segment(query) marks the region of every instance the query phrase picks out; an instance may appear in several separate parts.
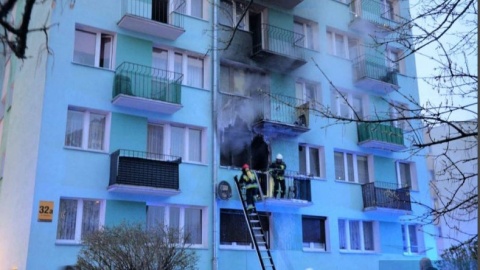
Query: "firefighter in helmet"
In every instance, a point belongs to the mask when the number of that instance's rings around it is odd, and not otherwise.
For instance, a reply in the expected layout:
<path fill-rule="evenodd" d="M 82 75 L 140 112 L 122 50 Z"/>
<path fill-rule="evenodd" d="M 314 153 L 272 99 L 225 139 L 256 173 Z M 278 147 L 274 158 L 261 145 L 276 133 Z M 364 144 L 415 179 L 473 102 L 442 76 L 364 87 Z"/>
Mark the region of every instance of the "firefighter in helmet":
<path fill-rule="evenodd" d="M 269 172 L 271 175 L 274 181 L 274 198 L 277 198 L 278 195 L 280 195 L 280 198 L 284 198 L 286 192 L 285 175 L 286 164 L 283 160 L 283 156 L 281 154 L 277 154 L 275 162 L 271 163 L 269 167 Z"/>
<path fill-rule="evenodd" d="M 247 210 L 251 210 L 256 207 L 255 206 L 255 198 L 259 195 L 258 186 L 258 182 L 257 177 L 255 173 L 251 171 L 248 164 L 244 164 L 242 167 L 242 174 L 240 177 L 240 182 L 239 180 L 240 185 L 244 186 L 246 190 L 246 194 Z"/>

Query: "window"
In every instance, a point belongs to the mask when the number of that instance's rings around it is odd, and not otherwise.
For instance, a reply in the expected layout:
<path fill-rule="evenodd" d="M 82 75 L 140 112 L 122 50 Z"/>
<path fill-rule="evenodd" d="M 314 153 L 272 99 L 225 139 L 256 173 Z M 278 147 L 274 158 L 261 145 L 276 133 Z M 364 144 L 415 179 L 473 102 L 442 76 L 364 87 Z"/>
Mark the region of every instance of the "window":
<path fill-rule="evenodd" d="M 397 176 L 398 182 L 401 187 L 410 187 L 411 190 L 417 190 L 416 173 L 415 175 L 416 167 L 414 163 L 404 162 L 397 162 L 396 164 L 397 172 Z"/>
<path fill-rule="evenodd" d="M 193 87 L 200 88 L 204 88 L 205 86 L 204 82 L 205 72 L 204 59 L 200 57 L 193 55 L 157 48 L 153 49 L 152 63 L 152 67 L 157 69 L 170 71 L 175 72 L 179 74 L 183 74 L 183 84 Z"/>
<path fill-rule="evenodd" d="M 300 34 L 304 36 L 305 37 L 294 45 L 297 45 L 305 48 L 312 49 L 317 49 L 317 44 L 315 34 L 318 30 L 317 26 L 315 23 L 304 20 L 297 18 L 296 18 L 294 22 L 294 32 L 298 34 Z"/>
<path fill-rule="evenodd" d="M 165 124 L 148 124 L 147 146 L 147 150 L 149 153 L 162 154 L 182 157 L 182 161 L 191 162 L 203 163 L 205 159 L 205 129 L 197 127 L 195 127 Z"/>
<path fill-rule="evenodd" d="M 75 108 L 72 107 L 68 109 L 65 139 L 65 146 L 75 148 L 100 151 L 107 151 L 109 147 L 107 139 L 109 137 L 110 115 L 106 113 L 97 111 L 93 111 L 85 109 Z"/>
<path fill-rule="evenodd" d="M 57 230 L 57 242 L 65 242 L 80 243 L 84 235 L 100 229 L 103 224 L 104 212 L 104 202 L 100 200 L 78 199 L 73 199 L 61 198 L 59 210 Z"/>
<path fill-rule="evenodd" d="M 403 224 L 402 227 L 403 250 L 405 254 L 417 254 L 421 253 L 423 248 L 421 248 L 422 240 L 421 242 L 422 236 L 421 229 L 420 225 L 414 224 Z"/>
<path fill-rule="evenodd" d="M 332 88 L 332 94 L 331 92 L 332 100 L 332 106 L 335 113 L 339 116 L 344 118 L 355 119 L 363 119 L 365 115 L 364 114 L 364 99 L 361 95 L 344 92 L 340 92 Z"/>
<path fill-rule="evenodd" d="M 220 4 L 219 15 L 219 23 L 226 26 L 235 27 L 238 23 L 238 29 L 248 30 L 248 11 L 245 15 L 241 21 L 242 14 L 246 12 L 246 7 L 247 7 L 246 3 L 241 2 L 237 2 L 229 0 L 221 0 Z"/>
<path fill-rule="evenodd" d="M 220 88 L 222 92 L 243 96 L 250 96 L 251 93 L 259 88 L 266 88 L 267 82 L 267 77 L 265 73 L 254 70 L 231 66 L 221 65 L 220 72 Z"/>
<path fill-rule="evenodd" d="M 307 145 L 299 145 L 299 159 L 300 173 L 304 175 L 318 177 L 325 177 L 324 166 L 325 168 L 324 161 L 324 149 L 321 147 L 315 147 Z"/>
<path fill-rule="evenodd" d="M 332 31 L 327 31 L 327 49 L 330 54 L 344 58 L 352 60 L 359 56 L 359 41 L 356 39 L 340 33 Z"/>
<path fill-rule="evenodd" d="M 250 248 L 254 248 L 251 239 L 247 224 L 245 220 L 244 214 L 242 210 L 224 209 L 220 209 L 220 245 L 224 247 L 234 247 L 243 249 Z M 267 239 L 267 243 L 269 244 L 269 214 L 264 212 L 258 212 L 260 218 L 260 222 L 263 230 Z"/>
<path fill-rule="evenodd" d="M 400 73 L 404 73 L 404 67 L 403 60 L 401 60 L 402 54 L 403 53 L 399 50 L 391 48 L 387 48 L 385 54 L 385 59 L 387 68 L 388 66 L 389 71 Z"/>
<path fill-rule="evenodd" d="M 155 206 L 149 205 L 147 208 L 147 227 L 162 226 L 166 226 L 170 228 L 178 229 L 185 236 L 187 236 L 187 243 L 194 245 L 203 246 L 205 245 L 206 235 L 206 229 L 207 227 L 205 223 L 207 219 L 205 209 L 201 207 L 195 207 L 171 205 L 161 206 Z"/>
<path fill-rule="evenodd" d="M 334 152 L 335 172 L 335 179 L 348 182 L 364 184 L 369 182 L 369 160 L 368 156 L 361 155 L 350 153 L 336 151 Z"/>
<path fill-rule="evenodd" d="M 313 250 L 326 251 L 326 217 L 302 216 L 302 226 L 303 244 L 303 248 L 309 250 Z"/>
<path fill-rule="evenodd" d="M 75 33 L 74 56 L 73 61 L 76 63 L 108 69 L 112 69 L 113 67 L 112 61 L 113 57 L 113 35 L 100 32 L 90 31 L 76 28 Z"/>
<path fill-rule="evenodd" d="M 185 2 L 180 8 L 178 11 L 179 12 L 190 16 L 199 18 L 203 18 L 203 11 L 204 5 L 203 0 L 185 0 Z"/>
<path fill-rule="evenodd" d="M 383 8 L 383 12 L 382 17 L 394 21 L 398 19 L 398 11 L 397 2 L 394 0 L 381 0 L 381 3 Z"/>
<path fill-rule="evenodd" d="M 296 88 L 296 97 L 306 102 L 310 102 L 311 109 L 312 108 L 319 108 L 321 102 L 321 98 L 320 87 L 318 84 L 302 81 L 297 81 L 295 86 Z"/>
<path fill-rule="evenodd" d="M 374 223 L 371 221 L 366 221 L 350 220 L 338 219 L 339 236 L 340 250 L 347 251 L 375 251 L 375 240 Z"/>
<path fill-rule="evenodd" d="M 391 104 L 390 111 L 390 115 L 391 119 L 397 119 L 392 122 L 393 126 L 406 130 L 409 128 L 409 124 L 408 120 L 401 118 L 405 118 L 409 117 L 409 113 L 410 113 L 408 106 L 406 104 L 393 102 Z"/>

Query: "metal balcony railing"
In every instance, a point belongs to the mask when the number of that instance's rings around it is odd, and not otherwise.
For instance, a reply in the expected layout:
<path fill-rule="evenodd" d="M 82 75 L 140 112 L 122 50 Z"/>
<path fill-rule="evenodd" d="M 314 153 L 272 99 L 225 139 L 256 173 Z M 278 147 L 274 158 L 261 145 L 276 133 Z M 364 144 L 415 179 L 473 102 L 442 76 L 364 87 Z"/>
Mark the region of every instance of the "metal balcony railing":
<path fill-rule="evenodd" d="M 256 95 L 254 101 L 256 108 L 260 108 L 260 112 L 257 117 L 258 120 L 269 121 L 278 123 L 298 126 L 303 127 L 308 127 L 309 115 L 309 103 L 304 100 L 278 94 L 270 94 L 266 95 Z"/>
<path fill-rule="evenodd" d="M 157 188 L 179 190 L 179 165 L 181 162 L 181 157 L 152 153 L 137 151 L 120 149 L 111 154 L 110 178 L 109 185 L 124 185 Z"/>
<path fill-rule="evenodd" d="M 368 79 L 372 79 L 381 82 L 396 86 L 398 86 L 397 76 L 398 70 L 387 67 L 385 58 L 365 54 L 360 56 L 353 60 L 353 67 L 355 75 L 356 80 Z"/>
<path fill-rule="evenodd" d="M 286 170 L 285 173 L 285 177 L 286 193 L 283 199 L 292 200 L 300 200 L 304 201 L 311 202 L 311 187 L 310 178 L 306 176 L 300 174 L 299 172 Z M 263 199 L 274 198 L 274 184 L 273 179 L 270 173 L 266 172 L 256 171 L 256 173 L 260 183 L 260 188 Z"/>
<path fill-rule="evenodd" d="M 122 7 L 121 5 L 122 16 L 127 15 L 132 15 L 162 23 L 169 24 L 180 28 L 184 28 L 184 16 L 181 14 L 185 13 L 186 4 L 186 0 L 122 0 Z"/>
<path fill-rule="evenodd" d="M 399 128 L 389 125 L 377 123 L 358 123 L 357 127 L 358 135 L 358 140 L 359 144 L 364 144 L 368 147 L 381 147 L 392 150 L 399 150 L 405 148 L 404 143 L 403 130 Z"/>
<path fill-rule="evenodd" d="M 362 195 L 363 199 L 364 209 L 373 208 L 384 208 L 400 210 L 411 211 L 410 191 L 409 187 L 400 187 L 397 183 L 377 182 L 373 182 L 371 183 L 367 183 L 362 185 Z"/>
<path fill-rule="evenodd" d="M 258 33 L 254 30 L 252 42 L 253 42 L 253 56 L 263 51 L 267 51 L 275 54 L 284 56 L 295 59 L 300 59 L 305 60 L 304 52 L 300 45 L 303 43 L 304 35 L 298 33 L 274 26 L 267 24 L 262 24 L 260 28 L 261 33 Z"/>
<path fill-rule="evenodd" d="M 396 12 L 393 6 L 386 3 L 386 1 L 366 0 L 354 0 L 350 2 L 352 21 L 359 19 L 365 20 L 382 27 L 387 27 L 391 29 L 397 25 L 401 17 Z"/>
<path fill-rule="evenodd" d="M 132 63 L 128 62 L 123 62 L 116 70 L 113 93 L 113 98 L 120 94 L 167 102 L 169 103 L 180 104 L 181 100 L 181 85 L 183 74 L 168 71 Z"/>

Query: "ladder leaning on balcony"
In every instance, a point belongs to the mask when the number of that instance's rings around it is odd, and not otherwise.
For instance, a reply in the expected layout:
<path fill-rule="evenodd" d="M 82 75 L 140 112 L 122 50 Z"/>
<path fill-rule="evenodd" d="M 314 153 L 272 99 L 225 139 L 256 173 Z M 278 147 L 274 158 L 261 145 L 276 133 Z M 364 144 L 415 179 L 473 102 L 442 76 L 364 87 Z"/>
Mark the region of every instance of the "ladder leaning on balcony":
<path fill-rule="evenodd" d="M 242 206 L 249 231 L 255 249 L 261 265 L 263 270 L 269 269 L 276 270 L 270 251 L 265 234 L 262 228 L 260 218 L 255 207 L 249 211 L 247 211 L 246 195 L 242 193 L 242 189 L 238 180 L 235 175 L 235 181 L 237 188 L 239 196 L 242 202 Z"/>

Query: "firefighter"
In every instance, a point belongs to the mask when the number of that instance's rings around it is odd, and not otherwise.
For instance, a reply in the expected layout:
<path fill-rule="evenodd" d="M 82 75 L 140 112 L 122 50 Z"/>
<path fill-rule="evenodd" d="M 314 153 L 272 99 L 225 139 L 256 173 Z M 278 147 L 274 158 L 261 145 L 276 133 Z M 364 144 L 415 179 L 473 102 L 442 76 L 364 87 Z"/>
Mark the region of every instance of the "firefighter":
<path fill-rule="evenodd" d="M 269 167 L 269 171 L 274 181 L 274 198 L 277 198 L 278 195 L 280 195 L 280 198 L 284 198 L 286 190 L 285 177 L 285 173 L 286 165 L 281 154 L 277 154 L 275 162 L 271 163 Z"/>
<path fill-rule="evenodd" d="M 247 211 L 251 211 L 255 206 L 254 200 L 257 198 L 259 194 L 258 188 L 258 182 L 256 174 L 254 172 L 250 171 L 249 166 L 248 164 L 244 164 L 242 167 L 242 176 L 241 174 L 240 179 L 239 183 L 246 189 L 246 193 Z"/>

